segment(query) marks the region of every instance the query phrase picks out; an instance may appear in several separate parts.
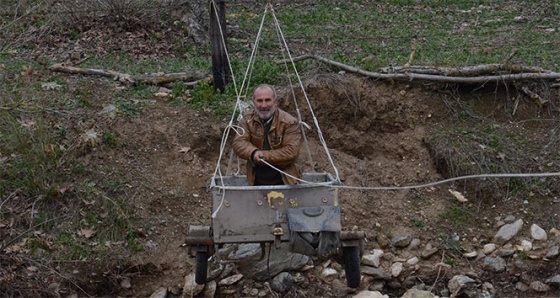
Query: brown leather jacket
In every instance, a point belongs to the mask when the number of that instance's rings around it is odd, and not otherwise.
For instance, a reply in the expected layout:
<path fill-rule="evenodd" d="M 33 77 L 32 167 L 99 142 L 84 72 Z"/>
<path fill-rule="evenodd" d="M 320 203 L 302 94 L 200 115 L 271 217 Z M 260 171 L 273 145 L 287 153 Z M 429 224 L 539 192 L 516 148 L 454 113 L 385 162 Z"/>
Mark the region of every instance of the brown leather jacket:
<path fill-rule="evenodd" d="M 296 159 L 298 158 L 301 141 L 301 133 L 297 119 L 279 108 L 277 108 L 268 135 L 271 150 L 264 151 L 263 156 L 266 161 L 281 170 L 297 178 L 301 178 L 301 172 L 295 164 Z M 254 151 L 263 149 L 263 125 L 257 114 L 255 112 L 244 115 L 239 124 L 244 130 L 239 132 L 240 135 L 236 135 L 233 141 L 233 148 L 235 153 L 240 157 L 247 160 L 247 177 L 249 185 L 253 185 L 255 172 L 255 167 L 251 158 Z M 290 185 L 297 184 L 298 181 L 282 173 L 282 179 L 285 185 Z"/>

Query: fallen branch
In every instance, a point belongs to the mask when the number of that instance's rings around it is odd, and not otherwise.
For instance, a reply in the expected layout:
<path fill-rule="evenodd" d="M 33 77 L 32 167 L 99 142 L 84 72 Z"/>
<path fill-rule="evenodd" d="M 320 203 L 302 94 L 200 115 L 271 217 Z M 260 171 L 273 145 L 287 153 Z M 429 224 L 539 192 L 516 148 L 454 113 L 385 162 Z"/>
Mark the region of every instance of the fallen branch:
<path fill-rule="evenodd" d="M 381 69 L 385 72 L 372 72 L 368 71 L 344 64 L 313 54 L 306 54 L 292 59 L 295 61 L 301 61 L 307 59 L 314 59 L 336 67 L 343 70 L 377 79 L 386 80 L 423 80 L 447 83 L 475 84 L 491 82 L 500 82 L 526 80 L 555 80 L 560 79 L 560 73 L 544 70 L 540 68 L 511 65 L 507 63 L 501 64 L 489 64 L 459 68 L 408 67 L 395 67 Z M 289 62 L 289 60 L 282 60 L 275 62 L 279 64 Z"/>
<path fill-rule="evenodd" d="M 65 73 L 88 75 L 94 75 L 108 77 L 125 84 L 154 84 L 158 85 L 165 84 L 177 81 L 194 82 L 205 80 L 211 80 L 211 78 L 206 74 L 197 71 L 176 73 L 160 74 L 161 73 L 153 74 L 148 74 L 134 75 L 126 74 L 110 70 L 99 69 L 81 68 L 64 64 L 55 64 L 49 67 L 49 71 Z"/>

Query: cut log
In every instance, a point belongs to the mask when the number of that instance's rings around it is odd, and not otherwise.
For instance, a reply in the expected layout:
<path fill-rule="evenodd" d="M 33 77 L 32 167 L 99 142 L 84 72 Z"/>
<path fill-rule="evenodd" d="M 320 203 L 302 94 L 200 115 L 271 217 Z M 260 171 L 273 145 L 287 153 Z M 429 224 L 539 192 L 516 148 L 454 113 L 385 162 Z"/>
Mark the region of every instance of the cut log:
<path fill-rule="evenodd" d="M 161 73 L 149 74 L 131 75 L 110 70 L 86 68 L 81 68 L 64 64 L 55 64 L 49 67 L 49 71 L 73 74 L 94 75 L 108 77 L 125 84 L 150 84 L 161 85 L 177 81 L 191 82 L 204 80 L 211 82 L 211 77 L 207 74 L 197 71 L 174 73 Z"/>

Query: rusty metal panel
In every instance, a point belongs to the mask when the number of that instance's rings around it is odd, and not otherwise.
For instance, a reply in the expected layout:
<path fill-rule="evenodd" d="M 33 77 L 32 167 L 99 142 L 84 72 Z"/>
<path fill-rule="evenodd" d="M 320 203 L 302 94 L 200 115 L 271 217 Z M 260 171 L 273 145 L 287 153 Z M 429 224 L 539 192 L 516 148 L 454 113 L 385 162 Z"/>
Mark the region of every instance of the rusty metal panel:
<path fill-rule="evenodd" d="M 217 186 L 212 187 L 212 223 L 214 242 L 219 243 L 257 242 L 274 241 L 273 228 L 280 226 L 285 233 L 280 237 L 282 241 L 289 241 L 289 232 L 287 216 L 287 209 L 292 208 L 323 206 L 338 206 L 338 190 L 332 186 L 336 183 L 331 175 L 324 173 L 304 174 L 304 180 L 323 183 L 321 185 L 313 184 L 302 184 L 291 186 L 247 186 L 245 176 L 226 176 L 214 179 Z M 228 189 L 232 185 L 235 189 Z"/>

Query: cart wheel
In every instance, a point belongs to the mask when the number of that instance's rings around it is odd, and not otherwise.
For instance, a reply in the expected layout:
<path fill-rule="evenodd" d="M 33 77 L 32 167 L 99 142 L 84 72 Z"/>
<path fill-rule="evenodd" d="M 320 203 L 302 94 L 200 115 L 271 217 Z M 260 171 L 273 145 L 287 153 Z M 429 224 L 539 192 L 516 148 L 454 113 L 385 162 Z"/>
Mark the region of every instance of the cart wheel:
<path fill-rule="evenodd" d="M 342 248 L 347 284 L 350 288 L 358 288 L 360 284 L 360 263 L 359 246 L 350 246 L 348 247 L 344 247 Z"/>
<path fill-rule="evenodd" d="M 204 251 L 197 251 L 195 257 L 195 282 L 198 284 L 206 284 L 208 265 L 208 252 Z"/>

